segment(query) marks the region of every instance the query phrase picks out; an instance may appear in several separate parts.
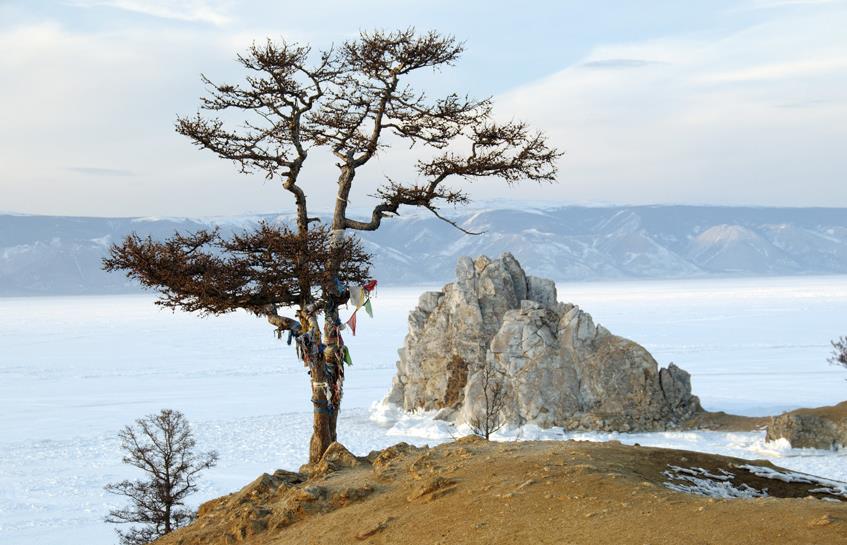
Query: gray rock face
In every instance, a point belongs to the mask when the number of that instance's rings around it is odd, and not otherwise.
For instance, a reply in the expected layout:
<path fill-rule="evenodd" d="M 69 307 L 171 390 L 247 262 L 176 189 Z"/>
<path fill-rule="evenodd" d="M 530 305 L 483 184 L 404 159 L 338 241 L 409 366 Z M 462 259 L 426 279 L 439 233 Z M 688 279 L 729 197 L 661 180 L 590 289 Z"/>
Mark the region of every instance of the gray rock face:
<path fill-rule="evenodd" d="M 786 413 L 772 418 L 767 428 L 766 440 L 771 441 L 783 438 L 787 439 L 793 448 L 835 449 L 847 445 L 847 401 L 832 407 L 824 407 L 816 409 L 802 409 Z"/>
<path fill-rule="evenodd" d="M 637 343 L 612 334 L 605 328 L 594 323 L 590 315 L 572 304 L 557 302 L 556 285 L 550 280 L 527 276 L 513 255 L 506 253 L 499 259 L 460 257 L 456 270 L 457 281 L 446 285 L 442 291 L 422 294 L 418 307 L 410 313 L 408 333 L 397 364 L 398 371 L 386 401 L 410 409 L 439 410 L 438 418 L 466 422 L 485 409 L 480 370 L 490 365 L 503 383 L 506 402 L 501 414 L 510 425 L 532 423 L 543 427 L 562 426 L 568 429 L 596 429 L 612 431 L 671 429 L 701 409 L 697 398 L 691 395 L 689 374 L 673 364 L 661 371 L 652 356 Z"/>

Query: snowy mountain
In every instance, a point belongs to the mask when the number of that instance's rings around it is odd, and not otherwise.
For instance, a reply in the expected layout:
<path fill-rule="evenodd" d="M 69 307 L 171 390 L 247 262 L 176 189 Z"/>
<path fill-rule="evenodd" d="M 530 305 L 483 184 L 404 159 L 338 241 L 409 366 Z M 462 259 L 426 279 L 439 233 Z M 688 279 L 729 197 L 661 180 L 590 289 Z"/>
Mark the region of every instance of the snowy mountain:
<path fill-rule="evenodd" d="M 508 250 L 535 275 L 562 280 L 687 277 L 721 275 L 847 274 L 847 209 L 821 208 L 758 208 L 690 206 L 641 206 L 637 207 L 577 207 L 471 210 L 452 215 L 466 229 L 483 234 L 469 237 L 431 215 L 411 214 L 384 221 L 381 230 L 361 235 L 374 257 L 374 275 L 386 284 L 438 283 L 451 279 L 457 256 L 486 254 L 494 257 Z M 120 275 L 102 272 L 100 262 L 110 245 L 134 231 L 161 239 L 177 230 L 185 232 L 218 225 L 225 231 L 240 230 L 261 221 L 288 222 L 290 214 L 216 219 L 144 218 L 94 218 L 0 215 L 0 295 L 112 293 L 136 289 Z"/>

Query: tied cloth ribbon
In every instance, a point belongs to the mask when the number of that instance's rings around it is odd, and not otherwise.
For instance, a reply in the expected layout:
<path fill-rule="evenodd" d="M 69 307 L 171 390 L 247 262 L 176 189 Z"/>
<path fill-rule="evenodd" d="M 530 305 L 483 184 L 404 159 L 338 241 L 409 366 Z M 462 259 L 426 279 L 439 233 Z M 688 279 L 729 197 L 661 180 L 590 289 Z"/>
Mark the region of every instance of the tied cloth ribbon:
<path fill-rule="evenodd" d="M 315 412 L 323 414 L 330 414 L 334 411 L 335 405 L 333 401 L 333 393 L 332 388 L 328 382 L 312 382 L 313 396 L 316 395 L 316 391 L 323 391 L 326 400 L 320 400 L 315 397 L 313 397 L 312 401 L 315 406 Z"/>
<path fill-rule="evenodd" d="M 360 308 L 364 308 L 368 315 L 373 319 L 373 312 L 371 302 L 371 293 L 374 292 L 377 285 L 377 280 L 373 279 L 362 286 L 349 286 L 348 289 L 350 293 L 350 302 L 354 304 L 355 310 L 346 323 L 355 337 L 357 321 L 356 315 Z"/>
<path fill-rule="evenodd" d="M 350 329 L 354 337 L 356 334 L 356 313 L 354 310 L 354 312 L 351 316 L 346 323 L 347 325 Z"/>

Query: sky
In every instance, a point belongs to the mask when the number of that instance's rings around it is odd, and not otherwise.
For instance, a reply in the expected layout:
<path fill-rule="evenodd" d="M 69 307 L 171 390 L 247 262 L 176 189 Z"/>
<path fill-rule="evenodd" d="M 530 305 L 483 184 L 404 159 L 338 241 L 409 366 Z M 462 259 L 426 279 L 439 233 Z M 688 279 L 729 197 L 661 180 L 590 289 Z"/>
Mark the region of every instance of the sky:
<path fill-rule="evenodd" d="M 671 203 L 776 206 L 847 206 L 847 0 L 531 1 L 493 1 L 313 0 L 305 3 L 282 0 L 0 0 L 0 212 L 97 216 L 218 216 L 288 211 L 293 205 L 277 181 L 239 174 L 232 164 L 194 147 L 173 129 L 176 116 L 195 113 L 204 90 L 200 73 L 216 81 L 238 81 L 243 75 L 234 58 L 255 40 L 283 39 L 322 48 L 354 37 L 361 30 L 413 27 L 452 34 L 465 43 L 465 54 L 455 67 L 420 76 L 416 83 L 436 96 L 454 91 L 493 98 L 498 119 L 522 119 L 544 132 L 564 154 L 555 185 L 523 183 L 510 187 L 496 181 L 478 181 L 469 187 L 475 200 L 599 205 Z M 388 177 L 409 179 L 414 155 L 404 148 L 387 150 L 358 177 L 350 203 L 363 211 L 374 205 L 370 193 Z M 313 209 L 328 209 L 333 199 L 335 169 L 332 157 L 312 153 L 302 179 Z"/>

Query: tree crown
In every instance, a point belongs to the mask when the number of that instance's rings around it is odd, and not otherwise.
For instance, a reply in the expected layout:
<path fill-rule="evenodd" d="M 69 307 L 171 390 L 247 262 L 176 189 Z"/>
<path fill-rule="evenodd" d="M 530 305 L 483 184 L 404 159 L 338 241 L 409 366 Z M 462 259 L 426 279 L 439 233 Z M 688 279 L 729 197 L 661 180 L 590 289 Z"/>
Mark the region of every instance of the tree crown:
<path fill-rule="evenodd" d="M 465 47 L 453 37 L 432 31 L 420 34 L 411 28 L 390 32 L 363 32 L 357 37 L 313 56 L 309 48 L 285 42 L 255 45 L 238 60 L 249 72 L 244 85 L 216 84 L 204 77 L 210 96 L 201 99 L 201 109 L 213 112 L 233 110 L 249 114 L 263 122 L 261 126 L 247 119 L 239 129 L 227 129 L 218 117 L 206 118 L 200 113 L 177 120 L 177 131 L 189 137 L 197 146 L 211 150 L 221 157 L 235 161 L 242 172 L 263 171 L 269 178 L 280 176 L 284 188 L 296 195 L 302 228 L 309 222 L 299 177 L 309 149 L 316 146 L 328 147 L 339 160 L 337 200 L 333 218 L 333 229 L 375 230 L 384 217 L 397 214 L 401 206 L 424 207 L 440 217 L 439 206 L 461 204 L 469 200 L 465 191 L 444 186 L 451 179 L 499 178 L 509 183 L 525 180 L 548 182 L 555 180 L 557 160 L 563 155 L 548 144 L 545 135 L 518 121 L 498 122 L 493 119 L 491 98 L 474 99 L 454 93 L 433 99 L 407 82 L 409 74 L 424 69 L 438 69 L 455 64 Z M 389 135 L 442 153 L 416 162 L 417 181 L 388 180 L 374 195 L 379 199 L 368 223 L 347 218 L 347 201 L 355 172 L 388 146 L 386 139 Z"/>
<path fill-rule="evenodd" d="M 190 235 L 178 234 L 163 243 L 130 235 L 105 261 L 106 270 L 127 270 L 129 276 L 159 291 L 163 306 L 216 314 L 242 308 L 275 316 L 277 306 L 327 304 L 336 296 L 335 281 L 356 283 L 366 279 L 370 258 L 356 239 L 342 234 L 347 230 L 371 231 L 379 228 L 383 219 L 398 214 L 402 206 L 421 207 L 468 233 L 440 213 L 440 206 L 468 203 L 468 192 L 447 183 L 497 177 L 510 185 L 521 180 L 553 182 L 560 152 L 548 144 L 544 135 L 519 121 L 499 122 L 493 118 L 491 98 L 474 99 L 454 93 L 435 99 L 408 83 L 409 74 L 425 69 L 438 69 L 456 63 L 464 48 L 454 37 L 432 31 L 420 34 L 411 28 L 390 32 L 363 32 L 356 38 L 321 52 L 283 41 L 255 44 L 237 60 L 248 71 L 243 83 L 216 83 L 203 75 L 207 90 L 196 115 L 177 118 L 176 130 L 197 145 L 235 163 L 242 173 L 263 172 L 268 179 L 278 179 L 296 203 L 296 228 L 261 226 L 254 232 L 223 239 L 217 231 L 203 231 Z M 388 147 L 388 138 L 429 150 L 432 156 L 415 161 L 415 180 L 389 179 L 374 192 L 377 202 L 366 221 L 348 217 L 349 196 L 356 172 Z M 338 175 L 334 209 L 327 227 L 309 213 L 307 194 L 300 176 L 310 150 L 316 146 L 328 148 L 337 158 Z M 237 127 L 223 120 L 223 112 L 243 119 Z"/>
<path fill-rule="evenodd" d="M 244 308 L 257 314 L 266 314 L 277 308 L 299 305 L 304 308 L 309 302 L 326 303 L 325 294 L 333 284 L 336 277 L 343 283 L 361 284 L 367 282 L 370 258 L 358 239 L 348 238 L 333 246 L 329 230 L 322 226 L 313 227 L 302 236 L 285 225 L 277 226 L 262 222 L 256 230 L 224 237 L 217 230 L 175 235 L 166 241 L 160 242 L 134 234 L 127 237 L 121 245 L 114 247 L 104 264 L 107 271 L 126 270 L 128 275 L 147 287 L 158 289 L 160 297 L 156 304 L 169 308 L 212 314 L 221 314 Z M 326 269 L 331 255 L 341 260 L 337 274 Z M 301 291 L 304 285 L 309 291 Z"/>

